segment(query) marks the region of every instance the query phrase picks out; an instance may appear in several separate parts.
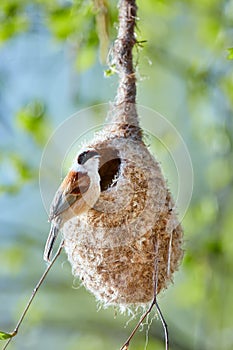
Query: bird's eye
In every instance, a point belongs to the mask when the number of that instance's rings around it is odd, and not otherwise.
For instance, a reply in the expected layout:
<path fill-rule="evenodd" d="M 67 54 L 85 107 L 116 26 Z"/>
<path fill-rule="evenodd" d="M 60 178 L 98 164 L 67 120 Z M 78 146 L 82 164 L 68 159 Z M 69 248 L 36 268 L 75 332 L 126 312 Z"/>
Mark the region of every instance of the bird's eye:
<path fill-rule="evenodd" d="M 96 156 L 100 155 L 94 150 L 88 150 L 83 152 L 78 156 L 77 160 L 78 164 L 82 165 L 85 164 L 86 161 L 91 158 L 95 156 Z"/>
<path fill-rule="evenodd" d="M 79 164 L 84 164 L 86 160 L 86 153 L 88 152 L 83 152 L 78 156 L 77 161 Z"/>

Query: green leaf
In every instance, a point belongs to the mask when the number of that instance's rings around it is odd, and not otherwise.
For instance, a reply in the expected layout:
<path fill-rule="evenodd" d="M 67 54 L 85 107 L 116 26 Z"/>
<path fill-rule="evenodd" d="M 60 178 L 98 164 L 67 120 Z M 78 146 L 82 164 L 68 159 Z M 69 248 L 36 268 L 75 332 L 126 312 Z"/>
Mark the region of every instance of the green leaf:
<path fill-rule="evenodd" d="M 71 34 L 74 34 L 78 27 L 78 23 L 76 23 L 81 21 L 77 21 L 77 15 L 70 5 L 66 7 L 58 7 L 53 10 L 49 15 L 47 21 L 47 23 L 49 27 L 52 32 L 58 39 L 63 40 L 67 39 Z"/>
<path fill-rule="evenodd" d="M 228 54 L 227 58 L 230 60 L 232 60 L 233 58 L 233 46 L 232 48 L 228 48 Z"/>
<path fill-rule="evenodd" d="M 15 334 L 13 333 L 8 333 L 1 331 L 0 332 L 0 340 L 4 340 L 12 338 Z"/>
<path fill-rule="evenodd" d="M 107 69 L 104 71 L 104 76 L 106 77 L 110 77 L 116 73 L 116 67 L 117 66 L 113 65 L 111 66 Z"/>
<path fill-rule="evenodd" d="M 76 61 L 76 67 L 78 71 L 84 71 L 88 69 L 95 63 L 96 57 L 96 48 L 91 46 L 83 47 L 78 53 Z"/>
<path fill-rule="evenodd" d="M 41 101 L 37 100 L 33 100 L 17 112 L 16 119 L 18 124 L 22 129 L 30 134 L 39 145 L 43 145 L 47 139 L 47 133 L 48 129 L 47 120 L 46 108 L 45 104 Z"/>

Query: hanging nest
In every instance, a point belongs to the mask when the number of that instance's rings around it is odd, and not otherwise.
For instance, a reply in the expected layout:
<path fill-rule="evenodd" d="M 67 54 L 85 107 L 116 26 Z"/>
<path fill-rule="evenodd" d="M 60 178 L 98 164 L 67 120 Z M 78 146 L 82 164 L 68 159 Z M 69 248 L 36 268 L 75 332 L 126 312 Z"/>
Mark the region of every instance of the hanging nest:
<path fill-rule="evenodd" d="M 63 232 L 68 259 L 71 263 L 73 275 L 80 278 L 84 286 L 96 296 L 105 306 L 112 305 L 128 306 L 145 304 L 152 300 L 156 291 L 156 295 L 169 284 L 174 272 L 178 267 L 182 257 L 182 229 L 177 219 L 172 199 L 158 163 L 150 153 L 142 140 L 142 133 L 138 123 L 133 123 L 137 118 L 135 104 L 124 103 L 113 110 L 110 124 L 102 131 L 95 136 L 86 146 L 95 148 L 101 156 L 100 161 L 101 194 L 95 206 L 86 213 L 72 219 L 64 225 Z"/>
<path fill-rule="evenodd" d="M 126 307 L 144 305 L 152 301 L 157 294 L 171 282 L 174 271 L 177 270 L 183 254 L 182 247 L 182 229 L 178 221 L 171 196 L 158 163 L 150 153 L 143 141 L 136 108 L 136 79 L 133 61 L 133 48 L 136 43 L 136 38 L 134 32 L 137 15 L 137 8 L 135 0 L 121 0 L 119 4 L 119 20 L 118 35 L 111 53 L 111 63 L 115 68 L 119 77 L 119 84 L 115 101 L 111 112 L 109 124 L 85 146 L 95 148 L 101 156 L 100 161 L 101 194 L 98 201 L 93 208 L 84 214 L 73 218 L 64 225 L 63 232 L 68 259 L 71 263 L 73 275 L 80 278 L 84 286 L 94 294 L 96 298 L 106 306 L 111 305 Z"/>

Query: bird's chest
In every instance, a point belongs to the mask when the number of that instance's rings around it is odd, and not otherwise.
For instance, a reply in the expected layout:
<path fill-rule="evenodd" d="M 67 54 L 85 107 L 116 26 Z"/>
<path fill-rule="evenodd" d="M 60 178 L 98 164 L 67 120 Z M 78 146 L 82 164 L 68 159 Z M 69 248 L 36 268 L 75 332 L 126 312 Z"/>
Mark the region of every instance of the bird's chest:
<path fill-rule="evenodd" d="M 91 182 L 89 189 L 84 194 L 83 192 L 80 196 L 80 199 L 75 202 L 70 209 L 72 210 L 74 215 L 79 215 L 84 212 L 93 207 L 98 199 L 100 194 L 100 191 L 98 183 L 96 184 L 95 182 Z"/>

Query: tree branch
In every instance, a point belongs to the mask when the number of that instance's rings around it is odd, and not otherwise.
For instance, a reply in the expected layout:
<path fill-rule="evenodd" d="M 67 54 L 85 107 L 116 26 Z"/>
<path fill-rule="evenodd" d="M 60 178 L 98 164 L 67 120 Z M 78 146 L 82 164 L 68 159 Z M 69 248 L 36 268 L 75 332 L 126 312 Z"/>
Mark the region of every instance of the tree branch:
<path fill-rule="evenodd" d="M 114 131 L 117 133 L 120 132 L 121 136 L 123 132 L 124 137 L 129 137 L 139 141 L 142 139 L 142 132 L 139 123 L 136 105 L 136 78 L 133 60 L 133 48 L 136 43 L 135 32 L 137 13 L 137 9 L 136 0 L 120 0 L 118 7 L 119 7 L 119 21 L 118 34 L 113 47 L 111 60 L 111 64 L 115 66 L 115 69 L 119 77 L 119 84 L 111 115 L 111 120 L 119 125 Z"/>
<path fill-rule="evenodd" d="M 119 4 L 119 22 L 118 35 L 114 45 L 114 61 L 119 77 L 119 85 L 116 98 L 116 105 L 126 102 L 135 103 L 136 101 L 136 80 L 134 67 L 133 62 L 133 48 L 136 42 L 134 30 L 135 30 L 137 11 L 136 0 L 121 0 Z"/>

